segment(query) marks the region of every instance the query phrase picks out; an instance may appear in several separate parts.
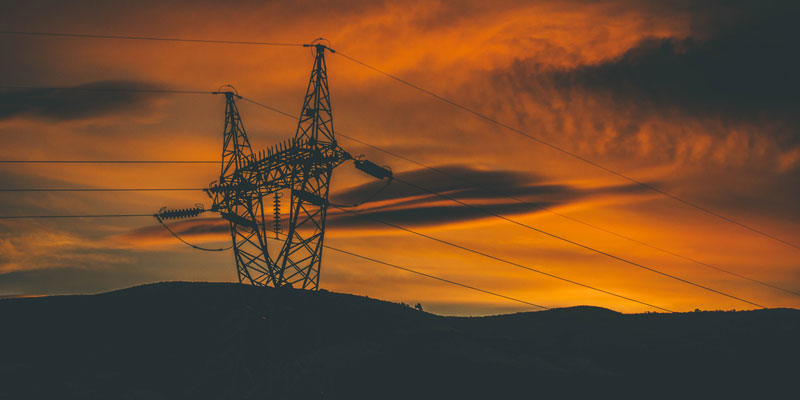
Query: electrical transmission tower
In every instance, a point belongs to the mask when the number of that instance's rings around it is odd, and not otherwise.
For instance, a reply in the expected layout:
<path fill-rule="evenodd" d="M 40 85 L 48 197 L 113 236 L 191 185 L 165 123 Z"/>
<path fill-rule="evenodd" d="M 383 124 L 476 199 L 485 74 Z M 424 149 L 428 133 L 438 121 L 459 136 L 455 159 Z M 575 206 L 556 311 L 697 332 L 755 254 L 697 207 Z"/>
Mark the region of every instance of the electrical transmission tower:
<path fill-rule="evenodd" d="M 327 213 L 330 204 L 328 200 L 332 171 L 346 161 L 353 159 L 357 168 L 379 179 L 392 177 L 392 171 L 365 160 L 356 159 L 338 145 L 334 133 L 332 112 L 325 60 L 325 51 L 334 51 L 323 44 L 316 42 L 306 46 L 311 48 L 314 55 L 314 63 L 294 138 L 259 153 L 253 152 L 235 101 L 240 97 L 233 88 L 215 93 L 226 95 L 226 104 L 221 171 L 219 180 L 212 183 L 206 191 L 214 202 L 210 211 L 218 212 L 229 223 L 239 282 L 262 286 L 318 289 Z M 285 240 L 270 254 L 268 241 L 276 241 L 268 237 L 272 233 L 279 238 L 285 224 Z M 171 211 L 162 209 L 161 215 L 177 219 L 192 210 Z M 286 218 L 282 217 L 281 198 L 289 199 L 289 208 Z M 271 212 L 274 220 L 268 223 L 267 217 Z M 265 201 L 268 208 L 272 204 L 273 210 L 265 210 Z"/>

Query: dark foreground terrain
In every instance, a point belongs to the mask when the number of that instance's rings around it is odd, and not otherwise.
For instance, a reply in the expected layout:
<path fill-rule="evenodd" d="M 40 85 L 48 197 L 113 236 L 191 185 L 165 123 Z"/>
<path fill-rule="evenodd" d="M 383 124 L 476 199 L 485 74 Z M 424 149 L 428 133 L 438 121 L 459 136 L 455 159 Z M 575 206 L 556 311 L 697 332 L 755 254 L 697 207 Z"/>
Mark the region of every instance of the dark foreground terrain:
<path fill-rule="evenodd" d="M 798 398 L 800 394 L 800 310 L 779 309 L 743 312 L 709 312 L 626 315 L 599 308 L 583 307 L 480 318 L 441 317 L 383 301 L 335 293 L 269 289 L 229 284 L 193 283 L 160 283 L 97 295 L 0 300 L 0 399 L 228 399 L 251 398 L 276 399 L 421 399 L 634 398 Z"/>

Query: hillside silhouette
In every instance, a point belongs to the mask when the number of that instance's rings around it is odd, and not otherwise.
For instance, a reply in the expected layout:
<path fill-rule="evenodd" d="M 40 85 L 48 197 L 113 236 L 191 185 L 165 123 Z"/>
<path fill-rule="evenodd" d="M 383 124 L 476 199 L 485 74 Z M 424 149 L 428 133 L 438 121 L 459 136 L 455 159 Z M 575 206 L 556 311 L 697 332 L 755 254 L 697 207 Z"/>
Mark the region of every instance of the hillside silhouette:
<path fill-rule="evenodd" d="M 771 398 L 800 393 L 797 381 L 800 329 L 800 310 L 778 309 L 738 312 L 702 312 L 667 314 L 622 314 L 605 309 L 587 306 L 486 317 L 441 317 L 403 305 L 346 294 L 252 287 L 238 284 L 170 282 L 140 286 L 102 294 L 0 300 L 0 344 L 0 399 L 392 399 L 641 398 L 704 398 L 741 397 Z"/>

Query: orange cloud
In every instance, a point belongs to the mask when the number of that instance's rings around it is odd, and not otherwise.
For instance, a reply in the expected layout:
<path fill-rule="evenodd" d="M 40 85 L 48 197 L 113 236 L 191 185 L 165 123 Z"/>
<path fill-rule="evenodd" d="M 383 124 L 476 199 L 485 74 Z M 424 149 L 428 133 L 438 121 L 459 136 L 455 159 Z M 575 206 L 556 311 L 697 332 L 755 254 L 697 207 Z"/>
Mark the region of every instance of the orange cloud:
<path fill-rule="evenodd" d="M 797 106 L 779 90 L 796 88 L 796 80 L 746 73 L 748 57 L 773 68 L 796 66 L 789 60 L 780 64 L 764 43 L 784 43 L 778 27 L 756 29 L 748 15 L 768 15 L 776 5 L 719 14 L 711 3 L 699 6 L 691 2 L 616 1 L 466 2 L 298 2 L 277 4 L 192 2 L 190 15 L 184 3 L 103 3 L 81 8 L 82 2 L 52 2 L 49 13 L 32 12 L 27 4 L 7 11 L 8 29 L 123 34 L 303 43 L 320 36 L 330 39 L 334 48 L 475 109 L 575 153 L 798 243 L 797 119 L 780 108 Z M 798 306 L 794 297 L 737 281 L 567 219 L 506 200 L 500 190 L 552 208 L 559 213 L 796 290 L 800 281 L 795 251 L 665 199 L 638 191 L 628 183 L 430 98 L 333 54 L 327 55 L 336 130 L 431 166 L 458 165 L 473 184 L 504 183 L 493 193 L 417 174 L 418 166 L 341 138 L 342 145 L 407 177 L 550 231 L 775 306 Z M 9 84 L 77 86 L 102 81 L 143 82 L 154 87 L 211 91 L 231 82 L 242 94 L 294 114 L 299 112 L 311 64 L 309 49 L 2 36 L 0 47 L 16 58 L 0 67 Z M 106 96 L 61 97 L 58 114 L 16 91 L 1 91 L 2 102 L 12 102 L 18 110 L 0 121 L 2 159 L 219 159 L 225 102 L 218 96 L 174 94 L 121 100 Z M 438 198 L 409 192 L 377 199 L 360 210 L 388 214 L 394 221 L 548 271 L 674 309 L 744 307 L 736 302 L 620 265 L 491 218 L 483 218 Z M 81 265 L 100 270 L 103 263 L 126 265 L 130 282 L 165 279 L 235 279 L 231 256 L 198 257 L 147 218 L 133 220 L 20 223 L 0 230 L 3 274 Z M 382 226 L 365 225 L 332 212 L 329 244 L 550 306 L 593 304 L 625 311 L 644 311 L 645 307 L 442 247 Z M 327 251 L 322 274 L 323 287 L 408 302 L 420 301 L 451 313 L 518 309 L 502 301 Z M 1 166 L 3 187 L 205 187 L 219 173 L 216 165 Z M 199 192 L 0 194 L 6 214 L 127 212 L 154 213 L 162 206 L 183 207 L 209 200 Z M 296 122 L 245 102 L 239 104 L 254 149 L 266 147 L 293 134 Z M 336 170 L 331 198 L 357 202 L 377 188 L 347 164 Z M 217 219 L 174 223 L 173 228 L 192 242 L 204 244 L 228 243 L 226 221 Z M 67 275 L 47 278 L 41 274 L 28 278 L 26 289 L 45 279 L 51 292 L 70 292 Z M 748 30 L 765 34 L 755 45 L 737 46 Z M 755 86 L 725 86 L 726 70 Z M 696 71 L 717 71 L 710 91 Z M 723 69 L 714 69 L 711 54 L 728 61 Z"/>

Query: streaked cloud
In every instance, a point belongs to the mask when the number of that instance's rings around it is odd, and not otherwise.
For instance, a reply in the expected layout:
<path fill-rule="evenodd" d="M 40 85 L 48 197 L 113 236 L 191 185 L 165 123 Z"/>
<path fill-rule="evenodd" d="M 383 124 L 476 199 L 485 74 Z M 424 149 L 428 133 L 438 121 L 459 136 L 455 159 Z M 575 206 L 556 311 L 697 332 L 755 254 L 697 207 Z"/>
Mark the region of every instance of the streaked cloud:
<path fill-rule="evenodd" d="M 148 112 L 153 105 L 154 100 L 162 96 L 158 93 L 142 92 L 137 90 L 151 90 L 160 89 L 159 87 L 141 82 L 123 81 L 101 81 L 82 84 L 70 87 L 56 88 L 21 88 L 7 89 L 0 91 L 0 120 L 17 117 L 42 118 L 53 120 L 72 120 L 119 114 L 133 115 Z"/>
<path fill-rule="evenodd" d="M 795 2 L 609 0 L 462 2 L 407 1 L 197 2 L 37 1 L 7 7 L 8 29 L 288 42 L 306 42 L 323 35 L 334 48 L 588 159 L 796 242 L 798 238 L 800 159 L 798 141 L 796 55 L 791 51 L 797 31 Z M 564 236 L 779 305 L 798 305 L 796 301 L 711 274 L 614 236 L 539 210 L 539 206 L 669 249 L 795 288 L 800 280 L 794 251 L 664 198 L 426 96 L 333 54 L 327 60 L 337 130 L 465 179 L 448 178 L 341 138 L 347 150 L 393 168 L 398 177 Z M 14 58 L 0 66 L 4 83 L 81 88 L 170 88 L 212 90 L 230 82 L 247 96 L 291 113 L 298 113 L 311 64 L 308 49 L 0 36 L 0 50 Z M 94 92 L 2 90 L 0 116 L 1 153 L 5 159 L 215 159 L 219 157 L 224 101 L 217 95 L 154 95 Z M 233 260 L 225 254 L 194 254 L 149 218 L 135 220 L 16 223 L 0 232 L 0 262 L 8 275 L 0 294 L 36 294 L 37 281 L 51 293 L 102 290 L 129 283 L 173 279 L 235 280 Z M 629 270 L 394 181 L 386 190 L 346 164 L 336 170 L 331 201 L 350 205 L 379 194 L 357 211 L 581 280 L 679 309 L 740 307 L 725 300 Z M 631 312 L 642 308 L 509 270 L 331 209 L 329 244 L 551 305 L 597 304 Z M 44 166 L 4 167 L 1 182 L 9 187 L 205 187 L 218 173 L 218 166 Z M 505 310 L 496 300 L 428 283 L 345 256 L 325 253 L 324 287 L 391 299 L 468 307 Z M 161 206 L 184 207 L 208 200 L 200 191 L 113 194 L 0 194 L 0 203 L 9 213 L 156 212 Z M 258 150 L 293 135 L 296 122 L 244 102 L 239 104 L 252 145 Z M 211 218 L 171 223 L 172 228 L 192 242 L 213 245 L 229 242 L 227 221 Z"/>

